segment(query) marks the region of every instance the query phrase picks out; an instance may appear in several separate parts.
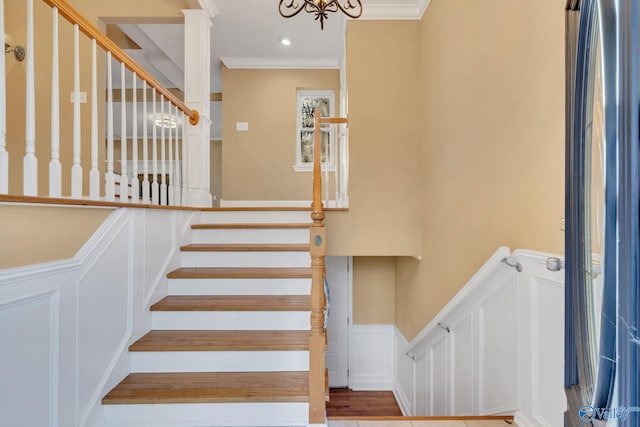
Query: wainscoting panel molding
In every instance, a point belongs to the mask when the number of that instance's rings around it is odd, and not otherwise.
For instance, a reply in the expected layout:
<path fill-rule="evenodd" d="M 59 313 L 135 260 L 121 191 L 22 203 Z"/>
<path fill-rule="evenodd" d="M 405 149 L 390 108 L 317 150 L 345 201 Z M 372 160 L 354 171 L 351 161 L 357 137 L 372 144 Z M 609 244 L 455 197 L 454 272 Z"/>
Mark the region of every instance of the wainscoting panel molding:
<path fill-rule="evenodd" d="M 399 330 L 395 328 L 395 346 L 394 393 L 405 416 L 428 416 L 515 415 L 515 422 L 522 427 L 562 427 L 566 401 L 563 388 L 564 284 L 564 271 L 553 272 L 546 269 L 545 259 L 555 255 L 523 250 L 512 252 L 504 247 L 498 250 L 429 324 L 409 343 Z M 520 265 L 521 271 L 503 262 L 508 258 L 509 264 Z"/>
<path fill-rule="evenodd" d="M 395 329 L 393 325 L 352 325 L 350 329 L 349 350 L 349 371 L 349 387 L 354 390 L 387 390 L 392 391 L 394 387 L 394 333 Z"/>
<path fill-rule="evenodd" d="M 166 295 L 166 271 L 178 265 L 180 248 L 190 224 L 200 216 L 200 212 L 157 211 L 121 208 L 114 211 L 72 259 L 0 271 L 0 361 L 0 425 L 67 426 L 91 426 L 104 424 L 101 397 L 129 372 L 130 364 L 128 346 L 150 328 L 151 322 L 147 304 Z M 165 236 L 154 239 L 152 248 L 144 242 L 150 235 Z"/>

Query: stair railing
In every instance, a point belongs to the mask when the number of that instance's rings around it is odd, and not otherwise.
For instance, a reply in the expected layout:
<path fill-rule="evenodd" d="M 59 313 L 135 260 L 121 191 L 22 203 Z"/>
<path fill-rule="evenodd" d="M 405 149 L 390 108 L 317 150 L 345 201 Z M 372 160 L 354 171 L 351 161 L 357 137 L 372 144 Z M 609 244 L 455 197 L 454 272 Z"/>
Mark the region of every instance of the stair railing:
<path fill-rule="evenodd" d="M 325 216 L 322 198 L 321 149 L 321 124 L 347 124 L 348 120 L 344 118 L 325 118 L 320 116 L 320 110 L 316 109 L 314 113 L 315 126 L 314 133 L 313 197 L 311 218 L 313 222 L 310 231 L 310 248 L 312 277 L 311 300 L 311 323 L 309 353 L 310 357 L 309 372 L 309 424 L 324 424 L 326 416 L 325 397 L 325 391 L 327 386 L 325 359 L 327 340 L 325 325 L 325 308 L 327 303 L 324 289 L 326 242 L 326 230 L 324 220 Z"/>
<path fill-rule="evenodd" d="M 181 205 L 183 188 L 182 140 L 187 122 L 195 126 L 199 120 L 198 112 L 189 108 L 174 94 L 131 58 L 109 38 L 64 0 L 41 0 L 52 8 L 53 24 L 51 42 L 51 140 L 48 176 L 49 197 L 63 197 L 63 171 L 70 174 L 71 188 L 65 190 L 65 196 L 115 202 L 172 205 Z M 36 98 L 34 52 L 34 0 L 27 0 L 26 75 L 26 101 L 25 124 L 26 154 L 23 160 L 23 183 L 22 194 L 26 196 L 38 196 L 38 159 L 36 155 Z M 58 20 L 60 15 L 73 26 L 73 112 L 72 116 L 73 130 L 71 138 L 60 137 L 60 68 Z M 13 141 L 7 141 L 7 126 L 5 56 L 0 54 L 0 194 L 8 194 L 20 186 L 9 182 L 9 167 L 18 167 L 18 162 L 10 162 L 10 150 L 20 146 Z M 91 40 L 91 58 L 82 58 L 92 64 L 90 100 L 91 130 L 90 145 L 81 141 L 81 105 L 80 77 L 80 32 Z M 106 159 L 101 158 L 99 144 L 104 144 L 104 136 L 99 134 L 98 102 L 104 102 L 104 94 L 98 91 L 98 46 L 106 52 L 107 83 L 106 121 Z M 115 152 L 114 115 L 114 70 L 118 77 L 120 88 L 120 169 L 116 169 Z M 73 149 L 70 171 L 64 171 L 60 156 L 61 145 L 68 140 Z M 88 146 L 90 153 L 90 169 L 87 175 L 83 169 L 81 158 L 82 150 Z M 152 100 L 153 130 L 150 142 L 148 132 L 147 101 Z M 5 8 L 4 0 L 0 0 L 0 33 L 4 38 L 5 30 L 4 14 Z M 130 159 L 127 147 L 127 137 L 132 143 Z M 133 102 L 132 111 L 127 115 L 127 102 Z M 84 176 L 88 176 L 88 191 L 84 190 Z M 138 133 L 138 119 L 142 120 L 142 133 Z M 138 113 L 137 102 L 142 100 L 142 111 Z M 152 145 L 152 159 L 149 160 L 149 141 Z M 106 170 L 99 167 L 101 161 L 106 161 Z M 148 175 L 151 160 L 153 175 Z M 160 127 L 160 142 L 158 136 L 157 127 Z M 139 158 L 139 147 L 142 151 L 142 159 Z"/>

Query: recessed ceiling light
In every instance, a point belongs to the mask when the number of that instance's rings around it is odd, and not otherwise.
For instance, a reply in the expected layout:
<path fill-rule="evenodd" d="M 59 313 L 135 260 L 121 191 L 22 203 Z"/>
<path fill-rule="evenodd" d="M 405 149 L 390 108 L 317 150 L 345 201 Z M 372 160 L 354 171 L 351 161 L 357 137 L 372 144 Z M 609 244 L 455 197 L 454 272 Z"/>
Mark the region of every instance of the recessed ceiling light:
<path fill-rule="evenodd" d="M 289 38 L 285 37 L 281 37 L 280 39 L 280 43 L 285 46 L 290 46 L 291 44 L 291 40 Z"/>

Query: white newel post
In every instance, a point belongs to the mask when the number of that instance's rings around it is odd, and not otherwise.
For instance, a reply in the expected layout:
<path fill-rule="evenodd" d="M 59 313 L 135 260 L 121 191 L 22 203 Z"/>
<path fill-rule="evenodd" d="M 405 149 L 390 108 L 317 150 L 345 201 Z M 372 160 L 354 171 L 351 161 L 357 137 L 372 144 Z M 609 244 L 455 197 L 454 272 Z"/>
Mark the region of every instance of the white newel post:
<path fill-rule="evenodd" d="M 197 110 L 200 115 L 199 123 L 195 125 L 186 124 L 183 145 L 183 172 L 186 186 L 183 195 L 183 205 L 212 207 L 212 197 L 210 193 L 210 60 L 211 16 L 204 10 L 200 9 L 183 10 L 185 21 L 185 103 L 189 108 Z"/>

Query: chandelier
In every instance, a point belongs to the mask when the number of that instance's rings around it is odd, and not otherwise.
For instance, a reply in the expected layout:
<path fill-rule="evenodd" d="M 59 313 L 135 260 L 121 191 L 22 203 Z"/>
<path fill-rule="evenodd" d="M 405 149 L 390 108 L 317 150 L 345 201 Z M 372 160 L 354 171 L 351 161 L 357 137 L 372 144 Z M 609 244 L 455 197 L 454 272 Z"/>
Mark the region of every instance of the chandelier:
<path fill-rule="evenodd" d="M 304 10 L 305 12 L 315 14 L 315 21 L 319 20 L 321 25 L 321 29 L 324 30 L 324 20 L 329 18 L 327 13 L 341 11 L 350 18 L 357 19 L 362 15 L 362 5 L 361 0 L 280 0 L 279 7 L 280 15 L 286 18 L 290 18 L 295 16 Z"/>

